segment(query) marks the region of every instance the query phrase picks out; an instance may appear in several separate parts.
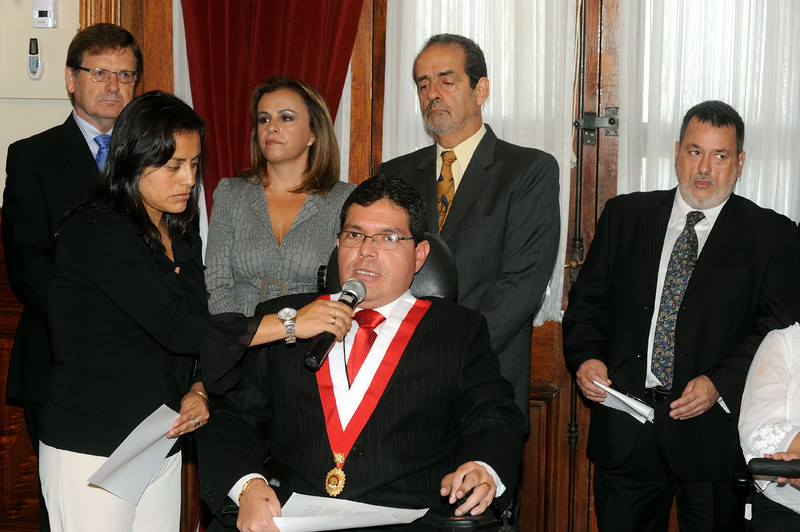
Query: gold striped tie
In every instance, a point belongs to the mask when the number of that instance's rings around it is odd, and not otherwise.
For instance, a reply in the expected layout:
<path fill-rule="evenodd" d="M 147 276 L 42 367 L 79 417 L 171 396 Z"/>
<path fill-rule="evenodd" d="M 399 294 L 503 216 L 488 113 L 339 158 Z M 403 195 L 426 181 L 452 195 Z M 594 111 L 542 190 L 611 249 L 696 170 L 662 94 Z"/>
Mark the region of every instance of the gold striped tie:
<path fill-rule="evenodd" d="M 441 173 L 437 181 L 437 194 L 439 198 L 438 208 L 439 233 L 444 224 L 455 194 L 455 187 L 452 169 L 452 165 L 456 158 L 454 151 L 448 150 L 441 153 L 442 161 Z"/>

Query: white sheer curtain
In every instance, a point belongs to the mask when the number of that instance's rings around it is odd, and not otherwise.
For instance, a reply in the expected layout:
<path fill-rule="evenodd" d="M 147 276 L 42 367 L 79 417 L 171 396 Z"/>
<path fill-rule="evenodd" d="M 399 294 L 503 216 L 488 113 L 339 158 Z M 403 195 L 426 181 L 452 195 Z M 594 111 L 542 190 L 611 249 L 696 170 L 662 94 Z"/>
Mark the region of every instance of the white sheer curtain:
<path fill-rule="evenodd" d="M 674 148 L 683 115 L 692 105 L 708 99 L 718 99 L 727 102 L 739 111 L 745 123 L 745 165 L 736 193 L 797 220 L 800 216 L 800 150 L 797 139 L 800 114 L 800 2 L 792 0 L 738 0 L 716 1 L 679 0 L 640 0 L 620 3 L 620 143 L 618 192 L 642 191 L 675 187 Z"/>
<path fill-rule="evenodd" d="M 174 94 L 183 100 L 191 106 L 193 105 L 189 75 L 184 22 L 182 12 L 181 0 L 173 0 L 172 6 L 173 16 L 173 74 Z M 199 230 L 202 242 L 202 255 L 204 258 L 208 232 L 208 210 L 201 184 L 198 192 L 199 214 Z"/>
<path fill-rule="evenodd" d="M 464 35 L 478 42 L 486 56 L 491 93 L 483 108 L 483 118 L 500 138 L 515 144 L 539 148 L 554 155 L 559 162 L 561 177 L 561 213 L 562 235 L 557 261 L 546 297 L 534 323 L 561 319 L 563 279 L 570 178 L 575 36 L 575 7 L 573 2 L 545 0 L 387 0 L 386 65 L 383 138 L 383 161 L 434 143 L 424 129 L 412 76 L 413 60 L 429 35 L 445 32 Z"/>

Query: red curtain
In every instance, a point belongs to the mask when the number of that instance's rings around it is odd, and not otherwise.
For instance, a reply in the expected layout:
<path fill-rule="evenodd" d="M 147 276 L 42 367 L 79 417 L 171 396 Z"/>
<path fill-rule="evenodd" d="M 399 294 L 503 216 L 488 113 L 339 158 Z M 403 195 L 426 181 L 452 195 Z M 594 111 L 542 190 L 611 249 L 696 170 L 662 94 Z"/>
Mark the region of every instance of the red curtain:
<path fill-rule="evenodd" d="M 363 0 L 182 0 L 192 96 L 194 107 L 207 123 L 206 145 L 208 154 L 205 176 L 205 194 L 210 213 L 213 192 L 219 180 L 249 166 L 249 102 L 252 89 L 270 75 L 287 75 L 310 83 L 322 93 L 334 118 L 338 108 L 357 31 Z"/>

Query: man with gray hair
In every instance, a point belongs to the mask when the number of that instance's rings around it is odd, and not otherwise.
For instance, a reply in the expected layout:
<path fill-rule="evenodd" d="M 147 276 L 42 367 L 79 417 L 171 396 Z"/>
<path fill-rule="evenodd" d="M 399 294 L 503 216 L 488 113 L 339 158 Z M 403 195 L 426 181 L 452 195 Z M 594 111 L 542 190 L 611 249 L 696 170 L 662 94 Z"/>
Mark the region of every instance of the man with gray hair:
<path fill-rule="evenodd" d="M 524 428 L 527 433 L 529 412 L 531 338 L 533 317 L 541 302 L 553 270 L 559 238 L 558 164 L 551 155 L 536 149 L 517 146 L 500 140 L 482 119 L 481 107 L 489 95 L 489 81 L 483 51 L 473 40 L 459 35 L 439 34 L 429 38 L 414 62 L 413 76 L 425 125 L 436 144 L 383 163 L 377 172 L 402 177 L 419 191 L 428 207 L 428 231 L 440 234 L 453 252 L 458 270 L 458 303 L 482 313 L 488 321 L 492 347 L 499 358 L 502 374 L 511 382 L 515 392 L 515 401 L 524 415 Z"/>
<path fill-rule="evenodd" d="M 563 323 L 565 359 L 584 397 L 594 403 L 604 402 L 610 385 L 649 403 L 655 411 L 652 422 L 641 423 L 626 413 L 598 404 L 593 404 L 587 451 L 595 465 L 593 482 L 599 531 L 666 530 L 674 497 L 681 530 L 736 530 L 742 525 L 744 506 L 735 496 L 732 485 L 735 465 L 740 456 L 737 423 L 746 374 L 758 345 L 769 330 L 785 328 L 800 317 L 800 258 L 793 221 L 732 193 L 744 166 L 744 123 L 734 108 L 720 101 L 706 101 L 691 108 L 685 115 L 675 149 L 676 189 L 621 195 L 607 202 L 579 276 L 571 291 Z"/>

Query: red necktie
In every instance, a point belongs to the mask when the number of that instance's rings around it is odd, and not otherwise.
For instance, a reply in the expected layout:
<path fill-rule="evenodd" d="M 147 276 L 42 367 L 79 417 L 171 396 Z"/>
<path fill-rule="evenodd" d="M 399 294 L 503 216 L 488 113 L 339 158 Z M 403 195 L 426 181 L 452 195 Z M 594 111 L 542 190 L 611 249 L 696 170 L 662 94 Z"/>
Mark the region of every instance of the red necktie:
<path fill-rule="evenodd" d="M 375 310 L 365 309 L 355 313 L 355 320 L 359 323 L 359 328 L 356 334 L 350 356 L 348 360 L 347 369 L 348 376 L 350 383 L 354 382 L 355 378 L 369 351 L 377 336 L 374 330 L 374 328 L 384 321 L 385 317 Z"/>

